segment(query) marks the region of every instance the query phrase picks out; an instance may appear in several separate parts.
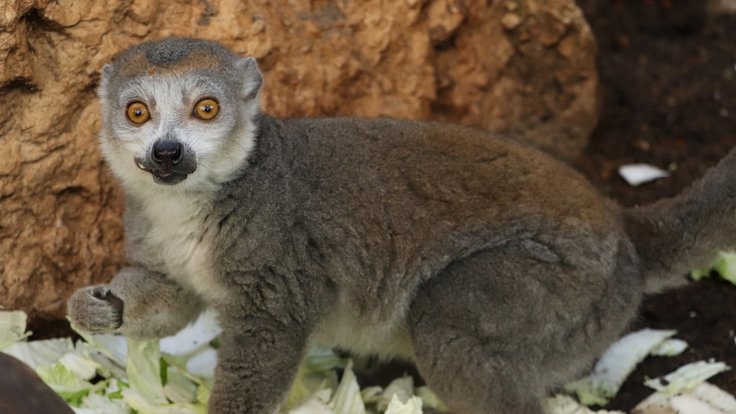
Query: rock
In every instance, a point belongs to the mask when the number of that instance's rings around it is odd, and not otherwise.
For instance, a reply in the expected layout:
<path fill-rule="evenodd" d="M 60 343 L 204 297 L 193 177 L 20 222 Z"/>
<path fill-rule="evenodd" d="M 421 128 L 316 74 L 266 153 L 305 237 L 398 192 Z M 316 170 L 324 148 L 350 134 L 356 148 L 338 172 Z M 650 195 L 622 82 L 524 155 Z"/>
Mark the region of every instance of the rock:
<path fill-rule="evenodd" d="M 522 20 L 520 16 L 516 14 L 512 13 L 509 13 L 504 15 L 501 21 L 501 22 L 506 29 L 511 30 L 515 29 L 517 27 L 521 24 Z"/>
<path fill-rule="evenodd" d="M 123 263 L 120 191 L 98 154 L 96 135 L 100 125 L 99 108 L 95 93 L 101 67 L 119 50 L 143 40 L 175 35 L 197 36 L 219 40 L 241 54 L 256 56 L 265 75 L 264 106 L 269 113 L 286 116 L 350 115 L 442 120 L 512 132 L 568 160 L 579 153 L 597 120 L 597 77 L 595 69 L 593 36 L 573 0 L 539 0 L 492 2 L 477 0 L 336 1 L 332 0 L 230 0 L 187 2 L 145 0 L 96 2 L 13 0 L 0 11 L 0 117 L 0 131 L 4 156 L 0 168 L 0 293 L 0 306 L 24 310 L 37 317 L 61 317 L 68 294 L 81 285 L 106 281 Z M 512 31 L 507 28 L 509 12 L 518 17 Z"/>

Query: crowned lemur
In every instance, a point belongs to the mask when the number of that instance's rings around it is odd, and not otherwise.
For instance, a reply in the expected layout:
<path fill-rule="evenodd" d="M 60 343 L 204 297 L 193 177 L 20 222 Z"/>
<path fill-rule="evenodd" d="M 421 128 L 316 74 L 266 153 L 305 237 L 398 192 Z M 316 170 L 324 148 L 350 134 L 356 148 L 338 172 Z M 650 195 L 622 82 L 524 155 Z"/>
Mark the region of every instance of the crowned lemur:
<path fill-rule="evenodd" d="M 310 342 L 333 345 L 358 353 L 410 359 L 450 410 L 457 413 L 542 413 L 541 399 L 547 391 L 578 374 L 620 334 L 635 315 L 643 293 L 681 284 L 686 270 L 708 263 L 718 249 L 736 246 L 736 155 L 732 154 L 680 196 L 641 208 L 623 209 L 600 195 L 588 181 L 568 166 L 524 144 L 483 131 L 453 125 L 388 119 L 276 119 L 258 111 L 262 76 L 253 58 L 241 58 L 213 41 L 173 38 L 139 44 L 121 53 L 103 71 L 99 93 L 104 117 L 100 137 L 103 154 L 124 188 L 128 265 L 108 284 L 79 289 L 68 302 L 71 321 L 91 332 L 118 332 L 132 337 L 151 338 L 174 334 L 208 306 L 217 310 L 223 330 L 210 406 L 211 413 L 273 414 L 283 399 Z"/>

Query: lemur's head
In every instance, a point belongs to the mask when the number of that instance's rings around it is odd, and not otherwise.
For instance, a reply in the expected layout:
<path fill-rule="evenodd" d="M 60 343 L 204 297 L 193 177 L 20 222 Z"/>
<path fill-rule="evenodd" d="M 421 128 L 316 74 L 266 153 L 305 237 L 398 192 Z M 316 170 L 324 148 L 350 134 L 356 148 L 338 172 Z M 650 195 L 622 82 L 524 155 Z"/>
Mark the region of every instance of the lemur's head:
<path fill-rule="evenodd" d="M 184 189 L 201 189 L 212 188 L 231 178 L 243 164 L 254 144 L 254 119 L 259 109 L 259 93 L 262 82 L 262 76 L 253 58 L 240 58 L 218 43 L 211 41 L 181 38 L 171 38 L 144 43 L 132 47 L 119 54 L 111 64 L 104 66 L 99 92 L 103 113 L 103 125 L 100 137 L 103 151 L 114 172 L 126 186 L 156 188 L 167 186 Z"/>

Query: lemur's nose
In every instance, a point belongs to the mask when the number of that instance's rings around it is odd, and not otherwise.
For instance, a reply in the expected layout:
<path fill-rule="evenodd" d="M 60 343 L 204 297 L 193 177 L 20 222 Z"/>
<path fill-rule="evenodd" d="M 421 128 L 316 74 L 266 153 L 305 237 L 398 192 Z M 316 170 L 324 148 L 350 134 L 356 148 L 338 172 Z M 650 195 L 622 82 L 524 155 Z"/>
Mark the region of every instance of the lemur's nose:
<path fill-rule="evenodd" d="M 159 140 L 154 143 L 151 156 L 152 160 L 160 164 L 169 165 L 176 164 L 182 160 L 182 145 L 179 141 L 171 140 Z"/>

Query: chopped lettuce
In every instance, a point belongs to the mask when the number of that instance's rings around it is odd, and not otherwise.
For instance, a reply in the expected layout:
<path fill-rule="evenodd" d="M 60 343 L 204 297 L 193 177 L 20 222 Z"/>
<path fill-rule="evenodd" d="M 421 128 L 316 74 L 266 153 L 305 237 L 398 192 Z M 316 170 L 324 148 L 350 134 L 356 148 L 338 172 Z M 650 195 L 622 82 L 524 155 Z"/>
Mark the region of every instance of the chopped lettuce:
<path fill-rule="evenodd" d="M 672 395 L 693 389 L 700 384 L 713 376 L 730 369 L 725 363 L 712 361 L 699 361 L 682 366 L 674 372 L 668 374 L 662 378 L 648 379 L 645 381 L 645 385 L 667 395 Z"/>
<path fill-rule="evenodd" d="M 0 320 L 0 327 L 13 333 L 0 331 L 0 338 L 5 338 L 4 352 L 14 355 L 35 369 L 39 376 L 71 405 L 76 414 L 206 414 L 212 383 L 213 368 L 216 362 L 215 349 L 220 328 L 209 326 L 217 322 L 212 315 L 186 329 L 175 337 L 157 341 L 139 341 L 113 335 L 92 335 L 80 332 L 85 340 L 74 344 L 69 338 L 26 342 L 25 317 L 5 314 L 5 324 Z M 416 387 L 411 376 L 397 378 L 384 388 L 375 386 L 361 389 L 358 383 L 353 362 L 336 354 L 330 348 L 312 347 L 305 358 L 281 412 L 296 414 L 421 414 L 423 407 L 444 411 L 444 404 L 426 387 Z M 682 341 L 669 339 L 675 331 L 642 330 L 628 335 L 612 346 L 596 365 L 590 376 L 567 386 L 568 390 L 577 394 L 583 404 L 603 403 L 613 396 L 636 364 L 648 354 L 671 355 L 682 351 L 688 345 Z M 701 363 L 689 368 L 685 367 L 661 379 L 647 380 L 648 385 L 659 390 L 652 401 L 665 401 L 675 411 L 638 411 L 642 414 L 671 413 L 736 413 L 736 399 L 723 391 L 705 387 L 704 379 L 728 368 L 723 363 Z M 615 412 L 589 410 L 568 396 L 558 396 L 547 403 L 551 414 L 611 414 Z M 707 407 L 709 411 L 686 411 L 683 407 Z M 201 335 L 187 329 L 203 329 Z"/>
<path fill-rule="evenodd" d="M 66 354 L 75 350 L 74 344 L 70 338 L 60 338 L 27 342 L 23 341 L 13 343 L 1 351 L 20 360 L 35 370 L 40 366 L 49 365 L 58 362 L 61 357 Z"/>
<path fill-rule="evenodd" d="M 657 330 L 646 329 L 627 334 L 608 349 L 596 364 L 591 374 L 587 377 L 565 385 L 565 391 L 576 394 L 581 403 L 585 405 L 603 405 L 614 397 L 627 377 L 644 358 L 656 347 L 675 334 L 675 331 L 667 330 Z"/>
<path fill-rule="evenodd" d="M 698 384 L 695 388 L 673 395 L 668 395 L 661 392 L 655 392 L 637 405 L 632 412 L 634 414 L 729 414 L 736 413 L 736 398 L 732 395 L 714 385 L 705 382 Z"/>
<path fill-rule="evenodd" d="M 83 398 L 79 407 L 73 407 L 74 412 L 77 414 L 130 414 L 131 410 L 121 399 L 110 398 L 102 394 L 95 393 L 91 393 Z"/>
<path fill-rule="evenodd" d="M 167 402 L 163 392 L 163 388 L 161 370 L 161 358 L 158 345 L 158 341 L 144 341 L 128 339 L 128 362 L 126 367 L 127 375 L 131 389 L 128 394 L 135 394 L 136 397 L 140 396 L 146 402 L 154 406 L 158 405 L 162 405 Z M 125 399 L 125 389 L 123 393 Z"/>
<path fill-rule="evenodd" d="M 175 335 L 160 340 L 160 352 L 177 356 L 185 356 L 192 355 L 202 350 L 210 347 L 210 342 L 216 339 L 221 334 L 221 329 L 218 322 L 216 313 L 213 310 L 209 309 L 202 313 L 196 321 L 183 329 Z"/>
<path fill-rule="evenodd" d="M 376 405 L 378 410 L 381 411 L 388 410 L 392 402 L 396 399 L 403 404 L 408 402 L 414 394 L 414 382 L 412 377 L 408 376 L 402 377 L 392 381 L 381 394 L 381 398 Z"/>
<path fill-rule="evenodd" d="M 385 414 L 422 414 L 422 399 L 418 397 L 414 396 L 410 397 L 403 403 L 396 393 L 394 394 L 390 401 L 388 406 L 386 410 L 385 409 Z"/>
<path fill-rule="evenodd" d="M 352 368 L 352 361 L 349 361 L 343 373 L 342 379 L 336 389 L 333 397 L 327 405 L 336 414 L 366 414 L 365 405 L 361 397 L 360 388 Z"/>
<path fill-rule="evenodd" d="M 447 411 L 447 408 L 444 404 L 434 392 L 426 386 L 422 386 L 415 389 L 415 394 L 422 399 L 424 408 L 425 407 L 431 408 L 438 411 Z"/>
<path fill-rule="evenodd" d="M 2 350 L 8 346 L 24 339 L 31 334 L 30 332 L 26 332 L 27 315 L 23 312 L 17 311 L 6 311 L 0 310 L 0 350 Z"/>
<path fill-rule="evenodd" d="M 166 347 L 178 356 L 161 354 L 158 341 L 137 341 L 114 335 L 94 335 L 77 330 L 84 340 L 74 344 L 70 338 L 26 342 L 25 315 L 21 312 L 0 312 L 0 335 L 4 345 L 1 351 L 16 357 L 34 369 L 41 379 L 70 404 L 77 414 L 127 414 L 133 412 L 140 414 L 177 413 L 205 414 L 211 386 L 211 378 L 201 377 L 186 369 L 193 359 L 198 364 L 201 371 L 208 371 L 202 366 L 208 364 L 210 373 L 215 363 L 214 350 L 210 345 L 214 335 L 219 334 L 219 328 L 205 326 L 213 320 L 211 315 L 195 329 L 202 329 L 201 335 L 184 330 L 180 339 L 166 339 Z"/>
<path fill-rule="evenodd" d="M 736 412 L 736 397 L 723 390 L 718 387 L 707 382 L 703 382 L 690 391 L 689 394 L 724 412 L 732 413 Z"/>
<path fill-rule="evenodd" d="M 578 403 L 571 397 L 563 395 L 556 395 L 552 398 L 547 399 L 546 404 L 547 413 L 550 414 L 624 414 L 623 412 L 617 411 L 608 411 L 604 410 L 594 411 Z"/>
<path fill-rule="evenodd" d="M 67 369 L 62 363 L 58 362 L 54 364 L 41 366 L 35 370 L 41 379 L 66 401 L 73 406 L 79 406 L 83 397 L 86 396 L 93 387 L 92 383 L 79 378 L 75 373 Z"/>
<path fill-rule="evenodd" d="M 670 356 L 668 357 L 679 355 L 687 349 L 688 345 L 686 341 L 679 339 L 675 338 L 666 340 L 654 348 L 650 351 L 650 355 L 657 356 Z"/>
<path fill-rule="evenodd" d="M 326 404 L 321 398 L 315 396 L 304 403 L 298 407 L 293 409 L 289 411 L 289 414 L 334 414 L 333 412 Z"/>
<path fill-rule="evenodd" d="M 714 262 L 710 267 L 696 270 L 691 273 L 691 277 L 695 280 L 699 280 L 710 276 L 711 270 L 715 270 L 720 276 L 722 278 L 736 285 L 736 252 L 720 252 Z"/>
<path fill-rule="evenodd" d="M 91 356 L 78 352 L 70 352 L 63 355 L 59 360 L 62 365 L 80 379 L 85 380 L 90 380 L 95 376 L 98 369 L 101 368 L 100 364 L 91 359 Z"/>
<path fill-rule="evenodd" d="M 284 409 L 291 409 L 311 399 L 318 393 L 322 391 L 327 391 L 327 398 L 323 398 L 326 404 L 329 400 L 333 390 L 337 389 L 339 383 L 336 370 L 345 368 L 347 363 L 346 359 L 337 356 L 332 349 L 318 346 L 314 346 L 310 348 L 305 359 L 299 367 L 297 375 L 284 405 Z"/>
<path fill-rule="evenodd" d="M 194 402 L 197 398 L 198 385 L 192 381 L 178 369 L 168 365 L 166 374 L 167 381 L 163 388 L 163 395 L 170 401 L 174 403 L 189 404 Z"/>

